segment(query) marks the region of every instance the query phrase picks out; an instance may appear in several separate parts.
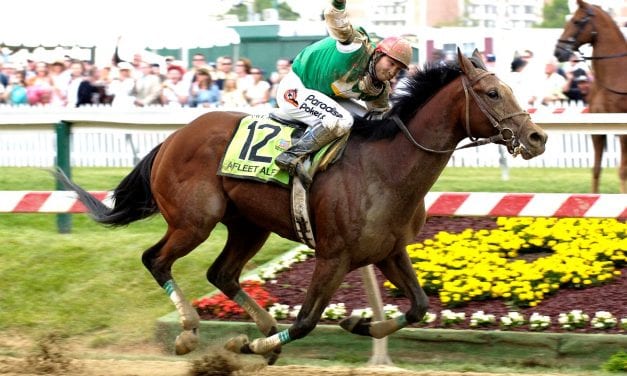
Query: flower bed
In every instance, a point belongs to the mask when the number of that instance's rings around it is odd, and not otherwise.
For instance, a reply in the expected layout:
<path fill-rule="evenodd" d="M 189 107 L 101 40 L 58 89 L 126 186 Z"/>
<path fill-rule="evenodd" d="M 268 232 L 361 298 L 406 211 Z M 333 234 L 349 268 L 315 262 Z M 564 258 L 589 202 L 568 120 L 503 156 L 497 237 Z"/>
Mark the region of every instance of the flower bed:
<path fill-rule="evenodd" d="M 480 328 L 510 330 L 532 330 L 621 333 L 627 329 L 627 310 L 625 257 L 627 225 L 618 221 L 585 219 L 522 219 L 448 218 L 434 217 L 429 220 L 416 244 L 408 247 L 422 285 L 430 295 L 430 310 L 421 327 Z M 258 279 L 267 283 L 256 286 L 277 300 L 267 299 L 261 303 L 280 320 L 288 321 L 295 316 L 313 270 L 309 252 L 301 252 L 292 260 L 287 260 L 260 271 Z M 348 275 L 325 312 L 324 321 L 334 322 L 349 314 L 366 316 L 370 315 L 359 271 Z M 408 308 L 408 301 L 377 272 L 389 318 Z M 220 305 L 215 305 L 210 309 L 200 309 L 203 319 L 247 319 L 240 315 L 221 315 Z M 206 307 L 206 298 L 194 302 L 197 307 Z"/>

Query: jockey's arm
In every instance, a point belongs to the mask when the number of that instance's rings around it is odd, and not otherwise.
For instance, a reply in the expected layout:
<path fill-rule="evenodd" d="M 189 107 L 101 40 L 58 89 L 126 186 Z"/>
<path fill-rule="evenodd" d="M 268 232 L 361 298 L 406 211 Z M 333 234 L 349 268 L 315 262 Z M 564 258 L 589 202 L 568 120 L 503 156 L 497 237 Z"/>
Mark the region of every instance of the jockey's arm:
<path fill-rule="evenodd" d="M 343 44 L 348 44 L 352 43 L 355 33 L 353 27 L 348 19 L 348 16 L 345 10 L 345 1 L 332 0 L 332 5 L 326 8 L 324 15 L 328 31 L 331 37 Z"/>

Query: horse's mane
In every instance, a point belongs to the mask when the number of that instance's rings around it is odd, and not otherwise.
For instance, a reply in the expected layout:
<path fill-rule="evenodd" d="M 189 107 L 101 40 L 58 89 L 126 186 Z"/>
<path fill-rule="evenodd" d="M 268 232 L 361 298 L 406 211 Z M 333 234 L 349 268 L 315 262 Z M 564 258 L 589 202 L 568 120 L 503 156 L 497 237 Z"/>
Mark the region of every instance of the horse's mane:
<path fill-rule="evenodd" d="M 372 140 L 390 138 L 397 134 L 399 130 L 395 123 L 388 117 L 396 114 L 404 123 L 407 123 L 424 104 L 428 102 L 430 98 L 444 86 L 460 76 L 461 71 L 457 63 L 444 64 L 433 64 L 427 63 L 412 76 L 406 76 L 404 86 L 400 89 L 394 92 L 391 99 L 392 107 L 387 118 L 379 120 L 370 120 L 360 117 L 355 117 L 355 121 L 352 129 L 352 134 Z"/>

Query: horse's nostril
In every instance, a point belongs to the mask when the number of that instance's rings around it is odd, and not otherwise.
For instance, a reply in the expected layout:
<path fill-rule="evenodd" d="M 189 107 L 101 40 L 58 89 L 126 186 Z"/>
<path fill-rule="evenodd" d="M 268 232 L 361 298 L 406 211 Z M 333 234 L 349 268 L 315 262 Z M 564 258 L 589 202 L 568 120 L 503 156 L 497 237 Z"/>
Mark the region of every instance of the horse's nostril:
<path fill-rule="evenodd" d="M 530 143 L 535 145 L 538 144 L 545 144 L 548 138 L 548 136 L 546 133 L 534 132 L 529 135 L 529 139 Z"/>

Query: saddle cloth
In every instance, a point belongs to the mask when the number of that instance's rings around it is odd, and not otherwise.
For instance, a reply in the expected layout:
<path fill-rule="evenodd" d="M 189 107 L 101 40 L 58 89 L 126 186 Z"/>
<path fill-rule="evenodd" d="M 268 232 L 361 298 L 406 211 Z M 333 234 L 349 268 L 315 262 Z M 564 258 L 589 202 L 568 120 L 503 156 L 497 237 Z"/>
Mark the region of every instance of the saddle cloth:
<path fill-rule="evenodd" d="M 236 127 L 232 137 L 222 158 L 218 175 L 236 178 L 275 183 L 284 187 L 289 187 L 292 177 L 286 172 L 278 168 L 274 162 L 275 158 L 289 147 L 302 136 L 306 125 L 289 122 L 283 119 L 262 115 L 248 115 L 242 119 Z M 309 157 L 307 163 L 311 177 L 318 171 L 323 170 L 340 156 L 347 139 L 348 135 L 327 145 Z"/>

